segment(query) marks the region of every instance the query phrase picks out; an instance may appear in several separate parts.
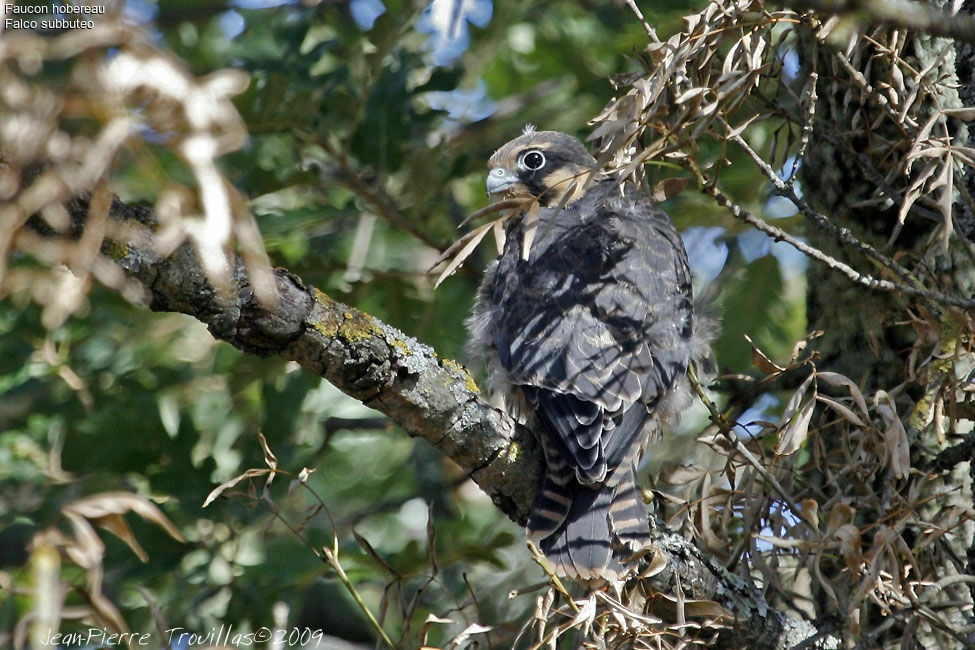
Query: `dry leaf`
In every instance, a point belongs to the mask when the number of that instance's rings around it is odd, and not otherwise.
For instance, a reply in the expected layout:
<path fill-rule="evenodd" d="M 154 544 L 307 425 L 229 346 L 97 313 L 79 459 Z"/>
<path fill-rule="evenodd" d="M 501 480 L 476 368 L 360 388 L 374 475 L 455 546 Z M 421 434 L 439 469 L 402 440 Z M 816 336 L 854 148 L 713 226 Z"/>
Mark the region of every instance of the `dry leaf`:
<path fill-rule="evenodd" d="M 975 120 L 975 107 L 968 106 L 965 107 L 942 109 L 943 114 L 965 121 L 970 121 Z"/>
<path fill-rule="evenodd" d="M 258 469 L 249 469 L 243 473 L 223 483 L 210 492 L 203 504 L 204 509 L 224 492 L 246 479 L 258 476 L 262 476 L 271 472 L 271 469 Z"/>
<path fill-rule="evenodd" d="M 455 622 L 452 619 L 439 617 L 432 613 L 430 613 L 425 620 L 420 632 L 421 646 L 420 650 L 439 650 L 426 645 L 428 635 L 430 627 L 434 624 L 451 624 Z"/>
<path fill-rule="evenodd" d="M 821 402 L 827 405 L 831 408 L 836 411 L 845 419 L 855 425 L 861 427 L 865 426 L 865 424 L 859 416 L 848 407 L 839 402 L 817 393 L 816 399 Z"/>
<path fill-rule="evenodd" d="M 462 630 L 455 638 L 451 640 L 447 648 L 467 648 L 472 647 L 469 643 L 469 637 L 475 634 L 483 634 L 493 629 L 493 627 L 481 625 L 476 623 L 472 623 Z"/>
<path fill-rule="evenodd" d="M 496 245 L 496 249 L 499 256 L 503 253 L 506 240 L 506 234 L 504 228 L 504 220 L 498 219 L 493 222 L 492 230 Z"/>
<path fill-rule="evenodd" d="M 574 627 L 581 624 L 591 625 L 596 615 L 596 596 L 592 593 L 586 601 L 575 601 L 579 611 L 572 620 L 569 626 Z"/>
<path fill-rule="evenodd" d="M 787 422 L 791 420 L 798 409 L 801 402 L 817 374 L 812 372 L 800 385 L 789 399 L 785 407 L 782 415 L 778 421 L 777 426 L 782 427 Z"/>
<path fill-rule="evenodd" d="M 262 432 L 258 432 L 258 438 L 264 454 L 264 461 L 272 471 L 269 473 L 263 488 L 263 496 L 270 499 L 270 486 L 275 477 L 278 462 L 276 457 L 270 449 L 266 439 Z"/>
<path fill-rule="evenodd" d="M 525 213 L 522 224 L 523 226 L 523 236 L 521 256 L 523 260 L 527 261 L 529 259 L 531 247 L 537 231 L 538 222 L 540 215 L 540 208 L 538 202 L 533 202 L 529 209 Z"/>
<path fill-rule="evenodd" d="M 95 524 L 111 532 L 117 537 L 127 544 L 136 556 L 144 563 L 148 561 L 149 557 L 148 555 L 138 542 L 124 518 L 119 514 L 114 513 L 92 520 Z"/>
<path fill-rule="evenodd" d="M 791 356 L 791 360 L 796 361 L 799 355 L 807 346 L 810 341 L 824 334 L 823 330 L 814 330 L 805 337 L 796 342 L 793 348 Z"/>
<path fill-rule="evenodd" d="M 662 180 L 655 185 L 653 189 L 652 195 L 655 201 L 660 202 L 666 201 L 671 199 L 678 195 L 684 188 L 690 180 L 690 177 L 686 178 L 667 178 Z"/>
<path fill-rule="evenodd" d="M 370 543 L 353 528 L 352 533 L 355 539 L 362 549 L 391 575 L 400 577 L 400 573 L 398 572 L 382 558 Z M 434 622 L 454 622 L 447 619 L 442 619 Z M 429 616 L 427 621 L 430 622 Z"/>
<path fill-rule="evenodd" d="M 801 408 L 798 413 L 789 423 L 780 435 L 776 450 L 777 455 L 788 455 L 793 453 L 801 447 L 807 437 L 809 425 L 814 408 L 815 399 L 809 399 Z"/>
<path fill-rule="evenodd" d="M 435 266 L 452 253 L 458 244 L 462 244 L 459 250 L 437 279 L 434 286 L 435 289 L 448 277 L 454 273 L 471 254 L 486 234 L 490 231 L 494 224 L 489 222 L 478 227 L 460 239 L 443 254 L 434 265 Z"/>
<path fill-rule="evenodd" d="M 800 505 L 801 509 L 800 513 L 804 521 L 811 526 L 814 530 L 818 530 L 819 524 L 819 517 L 818 512 L 819 506 L 818 502 L 813 499 L 804 499 Z"/>
<path fill-rule="evenodd" d="M 886 455 L 895 477 L 902 479 L 908 476 L 910 469 L 910 450 L 906 430 L 897 413 L 893 399 L 886 391 L 880 390 L 875 394 L 874 403 L 887 425 L 883 435 Z"/>
<path fill-rule="evenodd" d="M 853 577 L 858 576 L 863 563 L 861 538 L 860 533 L 856 526 L 849 524 L 845 524 L 837 529 L 833 536 L 838 540 L 840 552 L 848 569 Z"/>
<path fill-rule="evenodd" d="M 744 337 L 748 342 L 752 349 L 752 363 L 767 375 L 771 375 L 786 370 L 773 362 L 757 347 L 749 336 L 745 333 Z"/>
<path fill-rule="evenodd" d="M 146 520 L 159 526 L 175 539 L 181 542 L 185 541 L 181 533 L 171 521 L 161 512 L 157 506 L 144 497 L 129 492 L 107 492 L 88 497 L 72 503 L 65 507 L 64 513 L 70 512 L 95 521 L 105 517 L 133 512 Z"/>
<path fill-rule="evenodd" d="M 831 533 L 846 524 L 852 523 L 856 511 L 851 507 L 841 502 L 837 502 L 830 510 L 829 519 L 827 525 L 827 532 Z"/>
<path fill-rule="evenodd" d="M 646 570 L 641 575 L 648 578 L 658 574 L 661 572 L 667 567 L 668 563 L 667 557 L 661 552 L 654 550 L 648 566 Z"/>
<path fill-rule="evenodd" d="M 866 416 L 869 412 L 865 398 L 857 385 L 849 378 L 839 373 L 827 371 L 818 371 L 817 378 L 837 387 L 845 387 L 849 390 L 861 413 Z"/>

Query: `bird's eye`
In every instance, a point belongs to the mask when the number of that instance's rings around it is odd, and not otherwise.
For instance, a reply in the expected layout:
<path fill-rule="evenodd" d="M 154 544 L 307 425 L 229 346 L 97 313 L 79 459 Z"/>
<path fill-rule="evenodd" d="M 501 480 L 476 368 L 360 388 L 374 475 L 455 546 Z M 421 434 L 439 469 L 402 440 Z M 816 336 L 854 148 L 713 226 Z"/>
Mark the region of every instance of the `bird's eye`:
<path fill-rule="evenodd" d="M 544 167 L 546 160 L 544 155 L 541 151 L 533 150 L 528 152 L 523 156 L 522 161 L 523 165 L 528 169 L 534 171 Z"/>

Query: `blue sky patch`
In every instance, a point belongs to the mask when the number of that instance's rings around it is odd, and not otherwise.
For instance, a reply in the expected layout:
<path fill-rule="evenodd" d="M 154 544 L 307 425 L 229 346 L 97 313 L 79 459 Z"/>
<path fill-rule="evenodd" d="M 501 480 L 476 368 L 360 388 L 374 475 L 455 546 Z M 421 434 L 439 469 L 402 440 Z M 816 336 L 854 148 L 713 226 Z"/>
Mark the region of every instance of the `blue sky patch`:
<path fill-rule="evenodd" d="M 430 34 L 429 43 L 432 61 L 435 66 L 446 66 L 458 58 L 469 46 L 470 39 L 467 26 L 468 22 L 480 27 L 487 25 L 493 13 L 493 3 L 489 0 L 431 0 L 419 19 L 417 27 L 419 32 Z"/>

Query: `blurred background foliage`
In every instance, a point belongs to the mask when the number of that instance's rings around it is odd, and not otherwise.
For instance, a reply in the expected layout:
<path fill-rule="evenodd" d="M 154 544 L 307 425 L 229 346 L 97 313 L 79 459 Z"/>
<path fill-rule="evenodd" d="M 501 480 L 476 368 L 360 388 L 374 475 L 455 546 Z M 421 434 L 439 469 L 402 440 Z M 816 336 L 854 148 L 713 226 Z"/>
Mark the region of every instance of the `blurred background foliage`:
<path fill-rule="evenodd" d="M 506 596 L 544 579 L 524 548 L 523 535 L 450 462 L 322 381 L 279 359 L 256 359 L 212 340 L 204 326 L 185 316 L 155 314 L 127 303 L 117 292 L 95 287 L 83 308 L 55 331 L 47 332 L 27 290 L 0 300 L 0 572 L 4 597 L 0 607 L 0 645 L 6 645 L 29 604 L 21 590 L 30 582 L 26 544 L 39 529 L 62 524 L 60 509 L 74 499 L 111 490 L 129 490 L 152 500 L 183 533 L 185 543 L 130 515 L 130 525 L 150 558 L 143 564 L 125 544 L 106 534 L 104 591 L 134 630 L 152 630 L 150 599 L 170 626 L 205 632 L 225 624 L 243 631 L 284 621 L 361 643 L 377 637 L 347 592 L 301 540 L 245 494 L 200 508 L 211 489 L 250 467 L 264 467 L 257 432 L 264 432 L 282 470 L 316 469 L 307 483 L 328 507 L 330 518 L 314 508 L 316 499 L 280 480 L 270 487 L 279 515 L 316 547 L 331 543 L 334 523 L 343 567 L 371 610 L 383 615 L 386 632 L 403 647 L 416 647 L 428 613 L 456 621 L 430 626 L 428 643 L 436 645 L 472 621 L 495 626 L 490 642 L 502 645 L 534 607 L 533 595 Z M 223 158 L 223 171 L 250 200 L 272 260 L 333 296 L 432 344 L 441 356 L 463 360 L 464 320 L 493 245 L 488 243 L 436 292 L 427 267 L 457 237 L 460 220 L 483 205 L 486 162 L 493 150 L 520 132 L 525 123 L 587 136 L 587 123 L 613 95 L 612 78 L 633 72 L 647 35 L 624 3 L 468 1 L 433 3 L 369 0 L 299 4 L 170 0 L 125 5 L 160 47 L 180 57 L 195 75 L 227 67 L 246 71 L 251 84 L 236 102 L 251 134 L 245 148 Z M 805 330 L 804 259 L 744 227 L 689 190 L 664 205 L 683 232 L 700 285 L 717 285 L 724 330 L 716 349 L 723 373 L 749 372 L 752 357 L 744 333 L 775 360 L 784 361 Z M 114 190 L 124 202 L 153 202 L 169 178 L 185 182 L 190 176 L 159 134 L 147 133 L 147 143 L 118 162 Z M 793 211 L 770 198 L 754 166 L 730 167 L 723 190 L 754 213 L 791 222 Z M 705 4 L 699 0 L 639 2 L 663 39 L 679 28 L 681 16 Z M 685 455 L 704 418 L 699 414 L 684 419 L 676 453 Z M 68 565 L 62 578 L 78 587 L 84 583 L 82 573 Z M 66 604 L 84 602 L 82 592 L 68 593 Z M 662 446 L 652 462 L 668 459 Z"/>

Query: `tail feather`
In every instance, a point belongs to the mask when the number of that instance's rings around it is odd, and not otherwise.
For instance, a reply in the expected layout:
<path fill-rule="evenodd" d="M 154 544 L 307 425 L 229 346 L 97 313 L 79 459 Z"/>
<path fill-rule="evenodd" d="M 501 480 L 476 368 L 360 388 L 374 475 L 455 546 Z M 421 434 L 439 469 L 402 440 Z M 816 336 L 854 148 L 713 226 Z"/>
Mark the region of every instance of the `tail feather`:
<path fill-rule="evenodd" d="M 541 540 L 554 535 L 562 528 L 573 507 L 573 496 L 567 485 L 561 485 L 550 478 L 551 474 L 548 474 L 543 481 L 542 487 L 536 496 L 529 519 L 528 528 L 530 538 L 537 543 L 541 543 Z"/>
<path fill-rule="evenodd" d="M 529 536 L 538 546 L 558 574 L 583 580 L 602 579 L 615 580 L 623 577 L 629 571 L 631 558 L 649 542 L 649 526 L 633 467 L 629 466 L 615 487 L 581 485 L 573 479 L 560 484 L 548 474 L 536 498 L 527 526 Z"/>
<path fill-rule="evenodd" d="M 631 554 L 644 548 L 650 543 L 650 532 L 648 519 L 642 493 L 639 486 L 634 469 L 631 464 L 627 469 L 627 475 L 622 478 L 615 488 L 609 512 L 611 522 L 610 527 L 623 545 L 628 548 Z"/>

